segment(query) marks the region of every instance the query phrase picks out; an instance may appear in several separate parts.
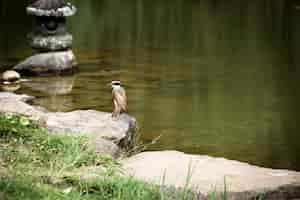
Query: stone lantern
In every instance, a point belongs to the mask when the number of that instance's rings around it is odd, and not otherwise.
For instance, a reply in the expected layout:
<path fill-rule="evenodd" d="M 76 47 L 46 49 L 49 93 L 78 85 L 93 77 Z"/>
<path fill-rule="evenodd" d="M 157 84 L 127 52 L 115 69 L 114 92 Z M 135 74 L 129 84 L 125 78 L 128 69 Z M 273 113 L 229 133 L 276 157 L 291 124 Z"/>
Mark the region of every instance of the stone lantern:
<path fill-rule="evenodd" d="M 36 50 L 36 54 L 28 58 L 13 68 L 17 71 L 25 73 L 34 74 L 62 73 L 72 71 L 76 64 L 76 60 L 71 48 L 73 39 L 71 34 L 67 32 L 66 18 L 75 14 L 76 10 L 75 6 L 62 0 L 36 0 L 26 8 L 27 14 L 34 16 L 36 21 L 34 30 L 28 35 L 29 42 L 31 47 Z"/>

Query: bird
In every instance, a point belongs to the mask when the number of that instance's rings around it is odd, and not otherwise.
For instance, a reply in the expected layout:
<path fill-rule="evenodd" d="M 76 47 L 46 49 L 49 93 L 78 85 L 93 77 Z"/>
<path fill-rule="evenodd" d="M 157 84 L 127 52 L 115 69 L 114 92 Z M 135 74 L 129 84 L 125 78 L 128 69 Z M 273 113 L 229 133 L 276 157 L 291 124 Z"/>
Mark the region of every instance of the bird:
<path fill-rule="evenodd" d="M 111 82 L 112 92 L 112 99 L 114 108 L 112 113 L 112 117 L 113 119 L 117 119 L 121 113 L 123 113 L 127 112 L 127 98 L 125 89 L 122 86 L 120 81 L 113 81 Z"/>

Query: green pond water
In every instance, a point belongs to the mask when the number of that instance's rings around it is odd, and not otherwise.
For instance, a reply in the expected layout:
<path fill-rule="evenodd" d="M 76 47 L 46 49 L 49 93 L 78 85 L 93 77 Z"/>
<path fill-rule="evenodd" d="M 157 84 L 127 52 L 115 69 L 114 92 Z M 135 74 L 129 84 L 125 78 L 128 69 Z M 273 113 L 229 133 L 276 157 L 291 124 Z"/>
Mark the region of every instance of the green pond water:
<path fill-rule="evenodd" d="M 115 0 L 72 0 L 79 10 L 76 16 L 69 18 L 68 26 L 74 37 L 73 49 L 79 59 L 79 72 L 71 76 L 30 78 L 32 81 L 22 85 L 16 93 L 25 93 L 37 96 L 35 103 L 44 106 L 53 111 L 70 111 L 76 109 L 93 109 L 110 112 L 112 108 L 110 88 L 105 85 L 112 80 L 120 79 L 125 85 L 129 100 L 129 113 L 137 118 L 141 128 L 141 140 L 146 143 L 160 136 L 159 141 L 149 149 L 154 150 L 179 150 L 187 153 L 204 154 L 238 160 L 268 167 L 300 170 L 300 93 L 298 88 L 299 82 L 300 46 L 300 11 L 292 1 L 253 0 L 249 1 L 231 0 L 227 1 L 205 0 L 131 0 L 127 1 Z M 14 1 L 0 1 L 0 66 L 8 66 L 16 63 L 32 53 L 26 41 L 26 34 L 32 29 L 33 19 L 25 15 L 26 0 L 20 0 L 17 5 Z"/>

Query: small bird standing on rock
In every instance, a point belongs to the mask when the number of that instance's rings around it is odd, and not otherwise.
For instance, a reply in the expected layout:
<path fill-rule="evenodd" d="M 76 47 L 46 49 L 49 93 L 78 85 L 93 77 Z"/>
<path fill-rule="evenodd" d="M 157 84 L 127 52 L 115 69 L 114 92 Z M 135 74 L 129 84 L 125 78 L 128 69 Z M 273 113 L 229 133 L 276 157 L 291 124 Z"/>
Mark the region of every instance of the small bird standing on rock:
<path fill-rule="evenodd" d="M 126 112 L 127 110 L 127 98 L 125 89 L 121 86 L 121 82 L 119 81 L 112 81 L 111 84 L 112 89 L 112 93 L 114 109 L 112 113 L 112 117 L 115 119 L 122 113 Z"/>

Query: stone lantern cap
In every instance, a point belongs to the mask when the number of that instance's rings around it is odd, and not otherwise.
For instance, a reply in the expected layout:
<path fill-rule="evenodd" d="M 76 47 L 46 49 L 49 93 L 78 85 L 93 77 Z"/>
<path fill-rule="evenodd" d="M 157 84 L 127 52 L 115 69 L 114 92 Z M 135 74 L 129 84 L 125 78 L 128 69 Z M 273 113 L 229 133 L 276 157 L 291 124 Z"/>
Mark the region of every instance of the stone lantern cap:
<path fill-rule="evenodd" d="M 26 9 L 28 15 L 40 16 L 55 17 L 66 17 L 71 16 L 75 14 L 77 10 L 75 6 L 70 3 L 68 3 L 64 6 L 59 8 L 51 9 L 44 9 L 35 7 L 32 5 L 28 6 Z"/>

